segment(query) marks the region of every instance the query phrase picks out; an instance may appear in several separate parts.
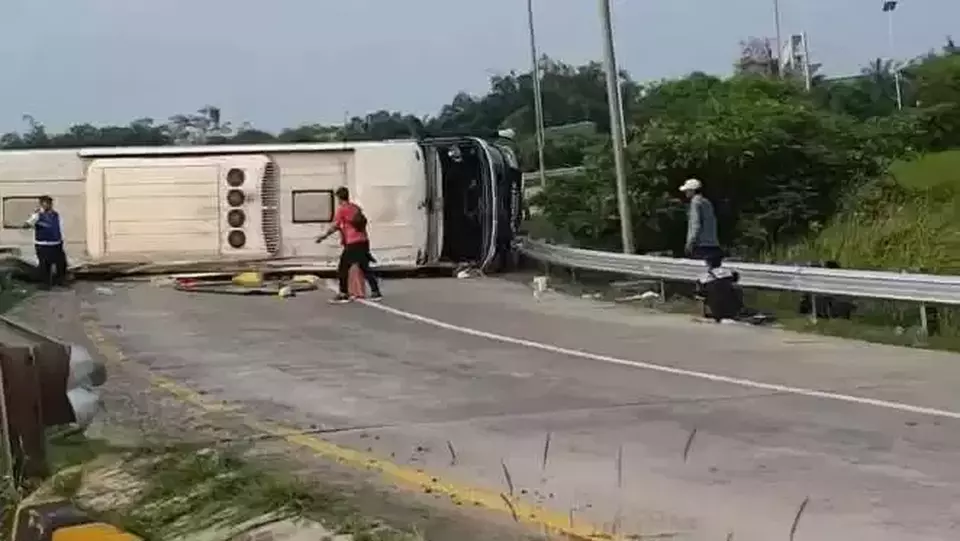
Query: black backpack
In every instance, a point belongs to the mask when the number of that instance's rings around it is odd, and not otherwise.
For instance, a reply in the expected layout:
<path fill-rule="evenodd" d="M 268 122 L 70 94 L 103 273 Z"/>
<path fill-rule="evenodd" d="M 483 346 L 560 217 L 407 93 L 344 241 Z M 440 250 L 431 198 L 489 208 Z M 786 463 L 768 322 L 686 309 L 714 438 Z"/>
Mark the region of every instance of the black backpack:
<path fill-rule="evenodd" d="M 357 231 L 364 232 L 366 231 L 367 224 L 368 222 L 367 218 L 360 207 L 356 205 L 356 211 L 352 217 L 350 223 Z"/>
<path fill-rule="evenodd" d="M 736 319 L 744 309 L 742 293 L 738 285 L 739 275 L 736 271 L 731 271 L 724 269 L 718 273 L 718 269 L 710 269 L 705 277 L 698 281 L 698 288 L 705 299 L 706 306 L 709 310 L 709 316 L 718 321 L 722 319 Z"/>

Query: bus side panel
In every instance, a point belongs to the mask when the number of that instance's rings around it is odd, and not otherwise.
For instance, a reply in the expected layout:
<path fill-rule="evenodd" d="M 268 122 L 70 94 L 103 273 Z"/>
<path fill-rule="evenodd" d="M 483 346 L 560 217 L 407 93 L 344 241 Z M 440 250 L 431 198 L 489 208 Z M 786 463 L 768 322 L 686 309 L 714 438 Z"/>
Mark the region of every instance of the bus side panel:
<path fill-rule="evenodd" d="M 219 165 L 213 160 L 156 158 L 140 159 L 94 160 L 89 169 L 88 202 L 93 219 L 89 224 L 91 256 L 99 260 L 124 261 L 153 261 L 184 257 L 212 258 L 218 256 L 218 179 Z"/>
<path fill-rule="evenodd" d="M 334 191 L 341 186 L 350 187 L 354 173 L 354 151 L 346 148 L 341 151 L 298 153 L 279 153 L 271 155 L 279 171 L 279 212 L 282 238 L 279 256 L 285 258 L 300 258 L 307 259 L 322 268 L 335 268 L 339 253 L 339 245 L 336 238 L 317 245 L 314 239 L 331 225 L 335 210 Z"/>
<path fill-rule="evenodd" d="M 414 142 L 397 144 L 376 148 L 361 148 L 356 150 L 355 173 L 352 185 L 356 202 L 364 209 L 369 221 L 368 229 L 373 253 L 378 265 L 399 268 L 416 268 L 425 256 L 428 243 L 428 225 L 429 221 L 427 179 L 422 148 Z"/>
<path fill-rule="evenodd" d="M 85 228 L 85 206 L 84 163 L 74 150 L 18 150 L 0 152 L 0 219 L 2 223 L 0 230 L 0 244 L 19 248 L 24 259 L 34 262 L 33 231 L 18 228 L 37 209 L 39 195 L 51 195 L 61 215 L 67 255 L 71 264 L 86 257 L 87 250 Z"/>
<path fill-rule="evenodd" d="M 137 262 L 163 263 L 186 260 L 208 261 L 220 259 L 261 258 L 268 255 L 261 232 L 261 213 L 258 181 L 269 161 L 264 155 L 222 156 L 201 157 L 106 158 L 94 160 L 87 171 L 87 238 L 91 259 L 96 262 L 132 263 Z M 232 170 L 236 174 L 231 185 L 227 178 Z M 237 215 L 232 226 L 228 217 L 231 212 Z"/>

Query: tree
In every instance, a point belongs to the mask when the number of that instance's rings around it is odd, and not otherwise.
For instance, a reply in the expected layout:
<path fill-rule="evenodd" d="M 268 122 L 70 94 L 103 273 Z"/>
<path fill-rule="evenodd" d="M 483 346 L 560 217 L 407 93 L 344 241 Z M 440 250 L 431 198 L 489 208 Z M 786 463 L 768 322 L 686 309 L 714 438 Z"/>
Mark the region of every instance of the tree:
<path fill-rule="evenodd" d="M 512 128 L 523 137 L 533 135 L 536 126 L 533 105 L 533 79 L 531 73 L 511 73 L 491 77 L 489 93 L 479 98 L 462 92 L 454 97 L 451 103 L 443 107 L 438 116 L 427 122 L 427 131 L 432 134 L 453 133 L 475 133 L 492 132 L 502 128 Z M 593 122 L 601 132 L 609 131 L 609 111 L 607 103 L 605 75 L 601 64 L 595 62 L 573 67 L 545 56 L 541 60 L 541 87 L 543 98 L 544 122 L 547 127 L 587 121 Z M 621 75 L 624 102 L 627 106 L 637 100 L 640 88 L 624 71 Z"/>
<path fill-rule="evenodd" d="M 422 137 L 425 133 L 425 127 L 423 121 L 416 116 L 402 113 L 382 110 L 368 114 L 364 117 L 354 117 L 345 125 L 342 135 L 343 139 L 358 140 L 378 140 Z"/>
<path fill-rule="evenodd" d="M 745 74 L 722 82 L 699 75 L 664 84 L 647 96 L 655 100 L 660 113 L 650 118 L 642 131 L 628 146 L 630 207 L 634 213 L 639 248 L 644 251 L 673 250 L 682 246 L 685 212 L 676 190 L 681 180 L 692 176 L 704 179 L 708 193 L 716 205 L 725 242 L 745 253 L 755 253 L 779 242 L 809 233 L 811 225 L 829 219 L 847 189 L 880 173 L 887 160 L 874 154 L 870 142 L 872 134 L 860 128 L 854 119 L 821 111 L 814 100 L 794 83 Z M 552 225 L 563 233 L 578 239 L 584 245 L 614 249 L 618 243 L 618 222 L 610 152 L 607 148 L 587 154 L 587 174 L 547 185 L 537 202 Z M 668 103 L 667 96 L 678 96 L 677 104 Z M 688 105 L 703 104 L 691 112 Z"/>

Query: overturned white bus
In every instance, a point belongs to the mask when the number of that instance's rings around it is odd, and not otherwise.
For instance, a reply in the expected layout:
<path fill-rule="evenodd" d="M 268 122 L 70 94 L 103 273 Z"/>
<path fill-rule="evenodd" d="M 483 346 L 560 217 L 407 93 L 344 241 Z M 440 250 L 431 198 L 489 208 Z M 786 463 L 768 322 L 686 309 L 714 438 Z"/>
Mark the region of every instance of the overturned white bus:
<path fill-rule="evenodd" d="M 20 247 L 27 258 L 33 255 L 31 233 L 17 228 L 34 208 L 38 195 L 51 194 L 63 218 L 66 249 L 73 268 L 80 272 L 221 268 L 230 264 L 321 270 L 335 269 L 339 247 L 333 242 L 317 245 L 313 239 L 333 220 L 335 187 L 347 186 L 368 218 L 372 249 L 380 267 L 405 270 L 449 264 L 469 264 L 491 272 L 507 263 L 521 217 L 522 179 L 515 155 L 508 146 L 474 137 L 452 137 L 411 141 L 309 143 L 229 146 L 88 148 L 77 150 L 0 151 L 1 245 Z"/>

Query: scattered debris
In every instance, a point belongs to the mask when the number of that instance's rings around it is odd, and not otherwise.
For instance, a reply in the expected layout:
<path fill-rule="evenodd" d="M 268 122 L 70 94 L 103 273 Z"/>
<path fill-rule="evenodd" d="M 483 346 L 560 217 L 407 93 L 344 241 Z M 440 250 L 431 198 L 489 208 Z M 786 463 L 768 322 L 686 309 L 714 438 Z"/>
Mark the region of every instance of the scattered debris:
<path fill-rule="evenodd" d="M 482 276 L 482 271 L 471 264 L 465 263 L 457 266 L 454 271 L 454 276 L 459 279 L 465 279 Z"/>
<path fill-rule="evenodd" d="M 639 279 L 634 280 L 611 282 L 610 288 L 617 292 L 617 296 L 613 301 L 617 303 L 628 303 L 640 301 L 651 306 L 657 303 L 664 302 L 662 285 L 660 281 L 648 279 Z"/>
<path fill-rule="evenodd" d="M 174 289 L 186 292 L 243 295 L 260 295 L 277 296 L 283 298 L 295 297 L 297 293 L 319 289 L 320 279 L 315 276 L 299 275 L 289 279 L 268 279 L 258 272 L 244 272 L 236 275 L 229 280 L 217 279 L 206 279 L 202 277 L 186 276 L 175 278 L 173 284 Z"/>
<path fill-rule="evenodd" d="M 549 276 L 535 276 L 532 282 L 533 290 L 533 294 L 535 298 L 539 300 L 543 294 L 548 290 L 549 282 Z"/>
<path fill-rule="evenodd" d="M 660 294 L 654 291 L 646 291 L 642 293 L 616 298 L 614 302 L 621 303 L 643 301 L 652 304 L 658 302 L 663 302 Z"/>
<path fill-rule="evenodd" d="M 319 287 L 321 283 L 320 277 L 316 275 L 304 274 L 299 274 L 292 277 L 290 281 L 296 283 L 300 283 L 311 284 Z"/>
<path fill-rule="evenodd" d="M 264 277 L 261 272 L 253 271 L 249 271 L 247 272 L 242 272 L 233 276 L 231 281 L 234 285 L 252 288 L 258 288 L 264 286 Z"/>

